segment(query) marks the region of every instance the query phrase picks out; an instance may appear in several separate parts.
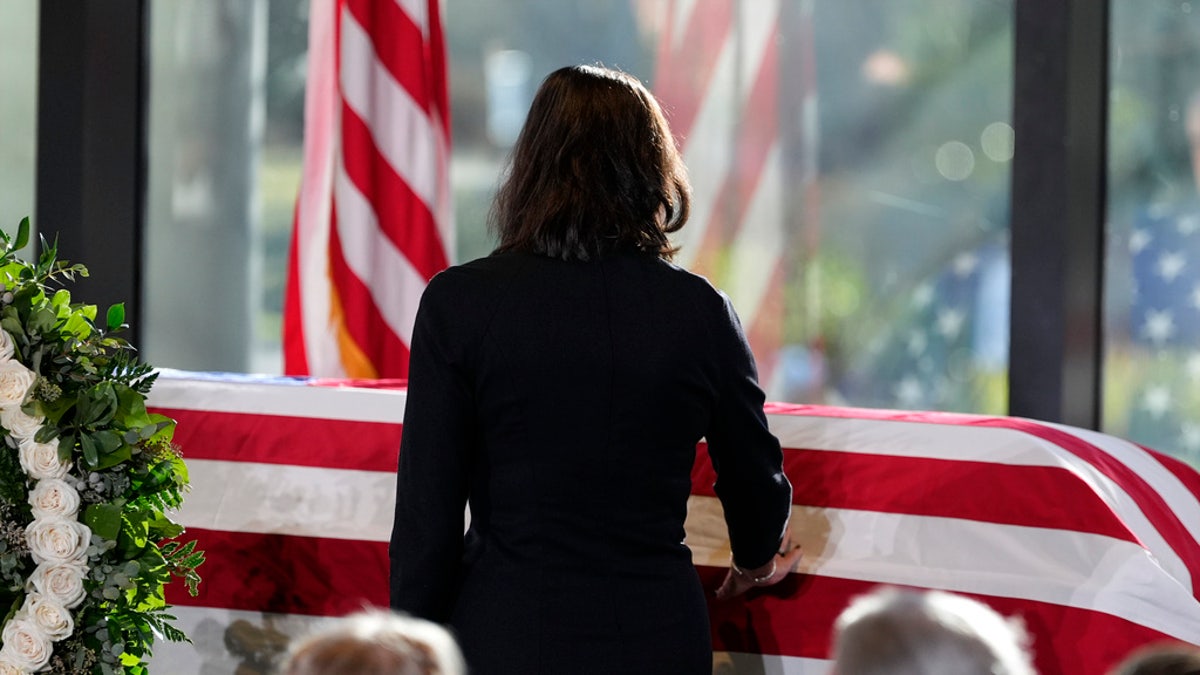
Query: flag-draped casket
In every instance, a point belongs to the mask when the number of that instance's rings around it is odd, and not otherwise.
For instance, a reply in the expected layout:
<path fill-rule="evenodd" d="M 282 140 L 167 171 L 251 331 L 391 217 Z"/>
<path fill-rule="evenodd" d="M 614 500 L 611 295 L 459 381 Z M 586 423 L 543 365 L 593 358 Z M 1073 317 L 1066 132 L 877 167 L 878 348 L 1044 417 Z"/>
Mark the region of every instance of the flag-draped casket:
<path fill-rule="evenodd" d="M 716 672 L 826 673 L 832 621 L 851 598 L 881 583 L 950 590 L 977 598 L 1007 615 L 1021 617 L 1032 636 L 1037 664 L 1043 673 L 1100 673 L 1139 645 L 1170 639 L 1200 643 L 1200 475 L 1181 463 L 1101 433 L 1015 418 L 809 406 L 768 405 L 769 424 L 783 443 L 786 470 L 795 487 L 791 531 L 807 552 L 801 570 L 781 584 L 729 602 L 710 601 Z M 168 597 L 195 645 L 160 643 L 153 664 L 157 673 L 268 673 L 289 640 L 321 618 L 387 602 L 387 558 L 405 394 L 402 388 L 360 388 L 340 383 L 166 373 L 150 396 L 154 408 L 179 420 L 177 435 L 194 483 L 179 517 L 208 553 L 199 597 L 174 587 Z M 702 444 L 695 463 L 687 531 L 697 570 L 714 590 L 730 561 L 720 505 L 712 493 L 714 474 Z"/>

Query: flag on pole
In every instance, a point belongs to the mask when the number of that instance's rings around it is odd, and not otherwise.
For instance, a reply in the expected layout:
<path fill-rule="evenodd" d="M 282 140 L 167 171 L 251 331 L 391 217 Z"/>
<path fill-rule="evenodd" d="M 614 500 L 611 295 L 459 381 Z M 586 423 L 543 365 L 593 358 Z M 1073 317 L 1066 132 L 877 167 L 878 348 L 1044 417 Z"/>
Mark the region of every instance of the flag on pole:
<path fill-rule="evenodd" d="M 448 182 L 449 122 L 445 51 L 437 0 L 311 0 L 303 176 L 295 213 L 283 319 L 284 373 L 322 377 L 401 378 L 407 375 L 408 349 L 418 302 L 428 279 L 447 266 L 454 246 Z"/>
<path fill-rule="evenodd" d="M 661 102 L 679 142 L 694 187 L 690 222 L 675 238 L 681 249 L 677 261 L 705 277 L 729 294 L 746 328 L 765 388 L 775 396 L 780 392 L 771 386 L 783 335 L 783 293 L 788 251 L 782 138 L 779 121 L 779 89 L 781 1 L 772 0 L 750 3 L 727 0 L 671 0 L 664 5 L 646 5 L 664 10 L 658 17 L 648 8 L 642 14 L 659 24 L 658 56 L 651 88 Z"/>

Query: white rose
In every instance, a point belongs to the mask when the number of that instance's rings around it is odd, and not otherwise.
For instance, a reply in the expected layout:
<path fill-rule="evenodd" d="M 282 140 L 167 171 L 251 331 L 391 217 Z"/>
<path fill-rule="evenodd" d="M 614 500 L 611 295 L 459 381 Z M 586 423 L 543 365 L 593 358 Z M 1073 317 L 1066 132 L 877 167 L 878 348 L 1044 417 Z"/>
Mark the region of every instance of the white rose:
<path fill-rule="evenodd" d="M 52 650 L 52 643 L 48 638 L 29 617 L 19 613 L 4 626 L 2 637 L 4 645 L 3 652 L 13 664 L 29 672 L 36 671 L 48 663 Z"/>
<path fill-rule="evenodd" d="M 40 480 L 65 477 L 70 467 L 69 463 L 62 462 L 59 457 L 59 440 L 55 438 L 46 443 L 38 443 L 30 438 L 21 441 L 19 445 L 19 457 L 21 466 L 29 476 Z"/>
<path fill-rule="evenodd" d="M 0 424 L 13 436 L 18 440 L 32 439 L 44 422 L 44 417 L 27 415 L 19 406 L 0 408 Z"/>
<path fill-rule="evenodd" d="M 24 400 L 27 393 L 36 378 L 34 373 L 18 361 L 12 359 L 0 362 L 0 408 L 6 408 L 20 405 Z"/>
<path fill-rule="evenodd" d="M 80 499 L 76 490 L 62 479 L 40 479 L 34 489 L 30 491 L 28 500 L 31 505 L 34 518 L 52 518 L 57 517 L 69 519 L 75 519 L 80 505 Z"/>
<path fill-rule="evenodd" d="M 52 641 L 58 641 L 70 636 L 74 628 L 73 620 L 69 611 L 63 606 L 38 593 L 34 593 L 27 596 L 23 610 L 27 613 L 30 620 Z"/>
<path fill-rule="evenodd" d="M 83 582 L 87 572 L 87 566 L 80 561 L 72 561 L 63 563 L 39 565 L 30 576 L 27 588 L 31 588 L 49 600 L 66 608 L 75 608 L 85 599 L 85 590 Z"/>
<path fill-rule="evenodd" d="M 87 526 L 77 521 L 60 518 L 34 519 L 26 529 L 26 540 L 29 546 L 31 556 L 36 564 L 65 562 L 83 560 L 90 542 L 91 532 Z"/>
<path fill-rule="evenodd" d="M 15 352 L 14 343 L 10 334 L 6 331 L 0 330 L 0 361 L 8 360 L 11 359 Z"/>
<path fill-rule="evenodd" d="M 0 675 L 26 675 L 26 671 L 16 664 L 9 656 L 9 652 L 0 649 Z"/>

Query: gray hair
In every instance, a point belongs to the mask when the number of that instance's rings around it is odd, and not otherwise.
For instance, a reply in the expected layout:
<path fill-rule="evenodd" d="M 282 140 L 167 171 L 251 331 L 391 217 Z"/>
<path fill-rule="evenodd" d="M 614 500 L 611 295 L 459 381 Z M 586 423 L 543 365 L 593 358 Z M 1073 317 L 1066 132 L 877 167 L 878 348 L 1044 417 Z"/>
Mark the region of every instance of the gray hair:
<path fill-rule="evenodd" d="M 985 605 L 967 597 L 940 591 L 921 592 L 884 587 L 854 600 L 835 623 L 834 650 L 835 670 L 838 675 L 1029 675 L 1035 674 L 1028 650 L 1028 638 L 1020 621 L 1007 619 Z"/>
<path fill-rule="evenodd" d="M 293 645 L 280 671 L 281 675 L 465 675 L 466 669 L 462 655 L 452 635 L 445 629 L 435 623 L 383 610 L 366 610 L 327 623 L 312 634 Z"/>
<path fill-rule="evenodd" d="M 1164 642 L 1140 648 L 1111 670 L 1111 675 L 1193 675 L 1200 674 L 1200 647 L 1176 642 Z"/>

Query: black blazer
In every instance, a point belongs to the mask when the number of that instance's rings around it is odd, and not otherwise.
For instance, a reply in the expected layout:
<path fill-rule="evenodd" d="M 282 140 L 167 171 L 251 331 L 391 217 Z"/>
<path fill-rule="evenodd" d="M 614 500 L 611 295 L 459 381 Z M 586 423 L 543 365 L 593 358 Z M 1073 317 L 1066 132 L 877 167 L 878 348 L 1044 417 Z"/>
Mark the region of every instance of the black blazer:
<path fill-rule="evenodd" d="M 768 430 L 752 356 L 729 300 L 702 278 L 647 254 L 616 254 L 593 262 L 568 262 L 531 254 L 499 254 L 445 270 L 430 282 L 421 301 L 411 345 L 410 376 L 399 463 L 395 524 L 390 546 L 392 608 L 453 626 L 474 673 L 709 673 L 712 666 L 705 600 L 683 539 L 695 446 L 706 437 L 736 561 L 747 569 L 766 564 L 778 549 L 790 510 L 791 486 L 782 471 L 780 445 Z M 464 506 L 470 501 L 470 527 L 464 538 Z"/>

